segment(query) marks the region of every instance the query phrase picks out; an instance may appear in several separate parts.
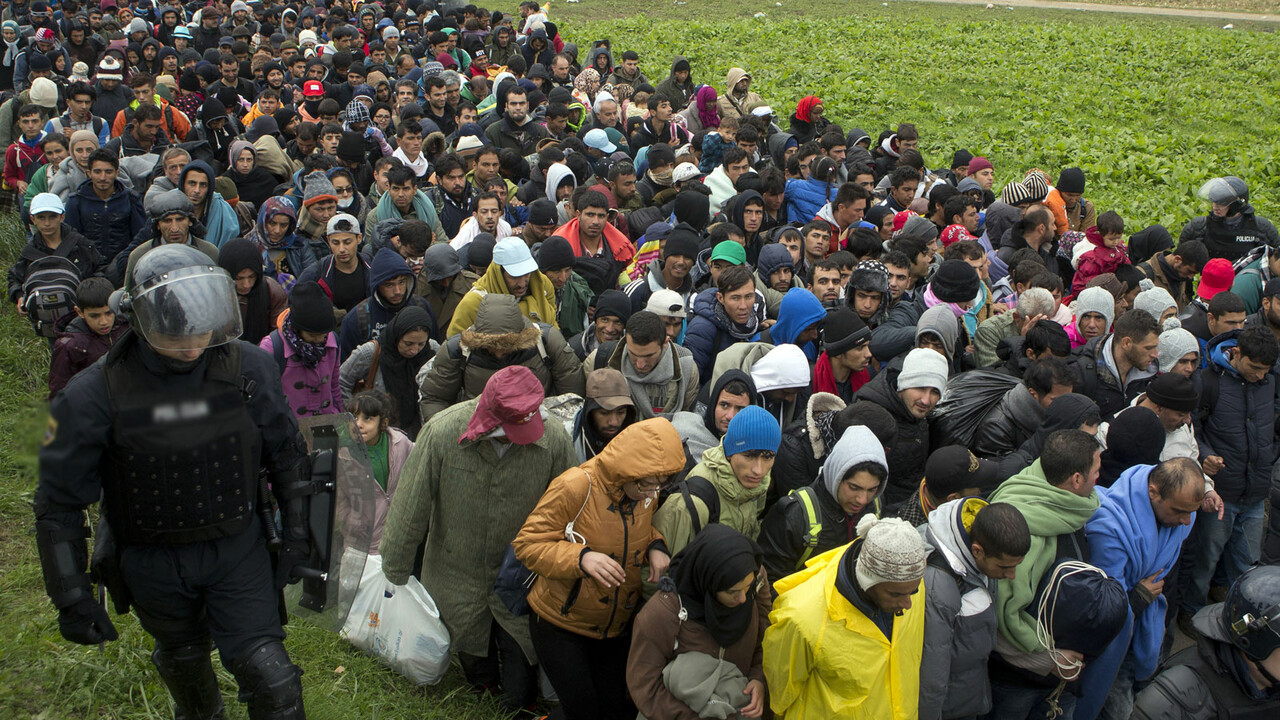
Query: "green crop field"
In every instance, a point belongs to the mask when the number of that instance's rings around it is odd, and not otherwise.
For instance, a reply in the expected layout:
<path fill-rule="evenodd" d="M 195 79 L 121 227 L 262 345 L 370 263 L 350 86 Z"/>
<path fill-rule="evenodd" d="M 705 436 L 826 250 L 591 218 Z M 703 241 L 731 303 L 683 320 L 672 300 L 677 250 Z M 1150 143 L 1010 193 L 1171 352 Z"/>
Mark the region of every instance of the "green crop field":
<path fill-rule="evenodd" d="M 754 86 L 781 116 L 789 115 L 799 97 L 813 92 L 825 100 L 828 118 L 873 134 L 900 120 L 917 124 L 928 164 L 945 166 L 958 147 L 992 158 L 1001 184 L 1036 166 L 1055 176 L 1063 166 L 1080 165 L 1088 175 L 1087 197 L 1122 214 L 1130 231 L 1158 221 L 1176 233 L 1187 219 L 1206 210 L 1193 193 L 1207 177 L 1236 174 L 1248 182 L 1261 215 L 1280 216 L 1280 43 L 1267 25 L 1240 23 L 1229 32 L 1220 23 L 1105 14 L 1054 12 L 866 0 L 754 1 L 661 0 L 556 2 L 551 16 L 585 54 L 593 39 L 608 37 L 616 50 L 636 49 L 652 82 L 664 78 L 672 53 L 690 57 L 696 79 L 723 87 L 726 69 L 739 65 L 753 72 Z M 100 650 L 66 644 L 57 633 L 56 614 L 44 595 L 32 534 L 31 496 L 35 481 L 35 455 L 43 425 L 47 347 L 9 307 L 0 314 L 0 606 L 0 718 L 171 718 L 167 696 L 149 662 L 151 643 L 132 618 L 116 618 L 122 638 Z M 316 628 L 294 621 L 286 644 L 306 673 L 303 679 L 310 718 L 497 718 L 496 704 L 471 697 L 455 669 L 440 685 L 420 690 Z M 21 232 L 11 215 L 0 220 L 0 263 L 7 267 L 22 246 Z M 230 675 L 220 669 L 231 718 L 244 718 Z M 1265 9 L 1251 0 L 1187 4 L 1227 9 Z"/>

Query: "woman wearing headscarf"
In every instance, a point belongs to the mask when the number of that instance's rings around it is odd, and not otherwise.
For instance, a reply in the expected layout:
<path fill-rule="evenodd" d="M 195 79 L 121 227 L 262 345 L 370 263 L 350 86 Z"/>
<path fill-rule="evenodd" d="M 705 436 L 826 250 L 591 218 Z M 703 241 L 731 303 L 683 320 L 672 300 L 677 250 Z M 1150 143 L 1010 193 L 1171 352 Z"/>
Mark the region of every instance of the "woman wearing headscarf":
<path fill-rule="evenodd" d="M 0 87 L 13 88 L 14 72 L 17 59 L 26 45 L 26 39 L 22 36 L 18 23 L 13 20 L 5 20 L 0 28 L 0 38 L 3 42 L 3 49 L 0 53 Z"/>
<path fill-rule="evenodd" d="M 234 182 L 238 190 L 240 199 L 252 203 L 255 208 L 260 207 L 269 198 L 273 196 L 278 180 L 274 175 L 257 164 L 257 150 L 251 142 L 239 139 L 232 142 L 228 155 L 228 169 L 223 175 Z"/>
<path fill-rule="evenodd" d="M 1155 465 L 1159 463 L 1163 452 L 1167 433 L 1157 414 L 1148 408 L 1134 406 L 1125 409 L 1116 415 L 1099 433 L 1105 440 L 1106 449 L 1101 453 L 1101 467 L 1097 485 L 1101 487 L 1109 487 L 1126 471 L 1136 465 Z"/>
<path fill-rule="evenodd" d="M 886 242 L 890 240 L 894 232 L 893 225 L 893 218 L 894 214 L 889 207 L 882 205 L 874 205 L 867 210 L 864 217 L 864 221 L 873 225 L 879 234 L 882 241 Z"/>
<path fill-rule="evenodd" d="M 592 68 L 586 68 L 581 71 L 574 80 L 574 88 L 573 95 L 575 99 L 585 107 L 593 107 L 597 93 L 600 87 L 600 77 L 597 71 Z"/>
<path fill-rule="evenodd" d="M 291 290 L 298 276 L 317 261 L 314 251 L 305 241 L 296 236 L 297 216 L 292 204 L 281 197 L 272 197 L 265 201 L 259 211 L 255 229 L 247 238 L 263 251 L 265 274 L 277 280 L 286 291 Z"/>
<path fill-rule="evenodd" d="M 235 283 L 243 329 L 241 339 L 256 345 L 274 329 L 276 320 L 287 305 L 288 299 L 284 290 L 275 280 L 264 275 L 261 251 L 251 241 L 239 238 L 227 242 L 219 249 L 218 264 L 230 274 Z"/>
<path fill-rule="evenodd" d="M 830 123 L 823 115 L 824 107 L 822 100 L 816 96 L 810 95 L 801 99 L 791 119 L 789 131 L 800 144 L 820 138 Z"/>
<path fill-rule="evenodd" d="M 345 402 L 359 390 L 374 389 L 385 392 L 393 399 L 395 425 L 411 439 L 415 439 L 422 424 L 418 400 L 417 373 L 434 354 L 430 346 L 429 334 L 434 323 L 425 309 L 411 305 L 397 313 L 376 338 L 358 346 L 342 364 L 339 376 L 339 384 Z M 363 384 L 372 374 L 373 384 Z"/>
<path fill-rule="evenodd" d="M 558 711 L 565 720 L 631 720 L 637 712 L 628 695 L 626 678 L 632 614 L 640 602 L 642 578 L 657 583 L 670 563 L 662 538 L 651 523 L 661 487 L 685 466 L 685 453 L 678 433 L 667 419 L 655 418 L 631 424 L 614 437 L 600 454 L 554 478 L 512 544 L 516 558 L 538 576 L 528 595 L 531 639 L 543 668 L 562 702 Z M 572 523 L 572 532 L 566 539 L 566 527 Z"/>
<path fill-rule="evenodd" d="M 634 623 L 627 667 L 628 688 L 642 717 L 680 720 L 712 716 L 706 711 L 714 705 L 747 718 L 761 717 L 764 707 L 764 680 L 761 644 L 772 604 L 765 580 L 760 548 L 747 537 L 725 525 L 710 524 L 672 560 L 668 576 L 660 581 L 657 594 L 645 604 Z M 712 678 L 719 679 L 709 697 L 695 689 Z"/>
<path fill-rule="evenodd" d="M 698 89 L 690 106 L 678 114 L 684 118 L 686 127 L 692 136 L 702 131 L 718 128 L 720 120 L 717 108 L 717 94 L 714 88 L 709 85 L 704 85 Z"/>

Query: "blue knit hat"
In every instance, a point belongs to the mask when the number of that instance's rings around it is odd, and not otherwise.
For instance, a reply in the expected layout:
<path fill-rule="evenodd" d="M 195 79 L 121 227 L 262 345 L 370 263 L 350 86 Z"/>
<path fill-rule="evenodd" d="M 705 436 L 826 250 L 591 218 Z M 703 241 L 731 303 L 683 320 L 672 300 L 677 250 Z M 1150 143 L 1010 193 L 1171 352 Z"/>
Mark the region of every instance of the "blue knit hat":
<path fill-rule="evenodd" d="M 777 452 L 781 441 L 781 431 L 778 421 L 767 411 L 759 406 L 751 405 L 738 412 L 731 421 L 722 441 L 722 446 L 726 457 L 745 452 L 758 451 Z"/>

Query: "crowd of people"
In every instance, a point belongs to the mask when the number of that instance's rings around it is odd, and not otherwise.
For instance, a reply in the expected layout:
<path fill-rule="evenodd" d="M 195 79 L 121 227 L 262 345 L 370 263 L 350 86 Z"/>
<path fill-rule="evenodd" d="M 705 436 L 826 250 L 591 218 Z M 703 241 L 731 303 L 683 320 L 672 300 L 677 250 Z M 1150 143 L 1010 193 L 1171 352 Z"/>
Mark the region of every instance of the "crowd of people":
<path fill-rule="evenodd" d="M 42 563 L 65 638 L 94 644 L 116 633 L 87 588 L 81 514 L 102 495 L 106 521 L 121 543 L 120 569 L 180 718 L 219 718 L 223 707 L 208 653 L 216 645 L 254 719 L 303 717 L 299 671 L 289 663 L 270 593 L 227 616 L 223 581 L 273 573 L 265 564 L 214 571 L 230 558 L 257 557 L 272 524 L 230 501 L 251 530 L 179 531 L 203 492 L 198 464 L 219 478 L 254 424 L 285 542 L 273 570 L 279 587 L 300 560 L 296 420 L 349 413 L 380 492 L 371 544 L 392 587 L 417 576 L 436 603 L 467 683 L 511 713 L 577 720 L 718 717 L 960 719 L 1265 717 L 1280 710 L 1280 485 L 1274 481 L 1280 426 L 1280 233 L 1252 207 L 1243 179 L 1205 176 L 1205 215 L 1188 219 L 1176 239 L 1160 224 L 1138 229 L 1092 199 L 1081 168 L 1010 168 L 954 147 L 936 164 L 926 122 L 868 131 L 836 122 L 818 96 L 766 99 L 753 90 L 750 66 L 711 79 L 686 57 L 642 57 L 621 38 L 573 45 L 536 1 L 497 11 L 434 0 L 155 3 L 151 0 L 13 0 L 3 7 L 0 122 L 5 200 L 20 214 L 30 238 L 8 273 L 8 300 L 51 345 L 51 415 L 35 508 Z M 209 402 L 155 406 L 203 429 L 151 437 L 129 425 L 144 404 L 129 374 L 172 378 L 168 399 L 202 391 Z M 215 561 L 183 543 L 228 543 Z M 514 592 L 502 584 L 515 568 L 530 579 Z M 173 567 L 190 562 L 201 571 L 166 582 Z M 148 470 L 157 500 L 135 498 Z M 168 462 L 155 442 L 184 448 Z"/>

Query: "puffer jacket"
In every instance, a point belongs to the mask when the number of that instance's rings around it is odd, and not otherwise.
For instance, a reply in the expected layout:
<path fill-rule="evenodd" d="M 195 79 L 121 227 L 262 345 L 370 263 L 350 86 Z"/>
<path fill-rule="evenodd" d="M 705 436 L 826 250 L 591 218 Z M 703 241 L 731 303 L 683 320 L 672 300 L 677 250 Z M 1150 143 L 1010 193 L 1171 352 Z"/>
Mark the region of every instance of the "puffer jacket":
<path fill-rule="evenodd" d="M 988 412 L 976 429 L 973 446 L 974 453 L 980 457 L 996 457 L 1011 453 L 1019 448 L 1023 442 L 1032 436 L 1039 427 L 1045 411 L 1022 382 L 1008 390 L 998 404 Z"/>
<path fill-rule="evenodd" d="M 822 207 L 832 200 L 838 187 L 837 183 L 828 183 L 812 177 L 806 179 L 787 180 L 785 192 L 785 205 L 787 221 L 793 223 L 807 223 L 815 218 Z"/>
<path fill-rule="evenodd" d="M 710 448 L 703 453 L 701 461 L 690 470 L 687 477 L 703 478 L 713 486 L 719 499 L 719 524 L 729 526 L 754 541 L 759 534 L 761 516 L 764 510 L 770 480 L 767 476 L 760 485 L 754 488 L 745 488 L 737 478 L 721 444 Z M 672 492 L 654 515 L 653 524 L 662 535 L 673 555 L 688 545 L 696 534 L 693 521 L 682 493 Z M 691 494 L 690 499 L 698 516 L 699 527 L 705 527 L 709 522 L 709 509 L 702 499 Z"/>
<path fill-rule="evenodd" d="M 1217 377 L 1218 391 L 1217 401 L 1209 415 L 1198 424 L 1196 438 L 1199 445 L 1199 461 L 1213 455 L 1223 458 L 1224 466 L 1213 478 L 1215 489 L 1225 502 L 1239 504 L 1254 504 L 1267 498 L 1277 453 L 1274 441 L 1277 421 L 1280 417 L 1280 402 L 1277 397 L 1279 380 L 1274 370 L 1267 373 L 1260 382 L 1248 383 L 1230 364 L 1225 351 L 1236 346 L 1240 330 L 1235 330 L 1218 336 L 1209 343 L 1207 354 L 1211 364 L 1203 372 L 1212 373 Z M 1199 378 L 1198 389 L 1204 388 L 1205 379 Z"/>
<path fill-rule="evenodd" d="M 656 417 L 624 428 L 597 456 L 555 478 L 522 527 L 512 544 L 517 559 L 538 576 L 527 597 L 531 609 L 543 620 L 563 630 L 592 638 L 607 639 L 625 635 L 641 598 L 641 582 L 647 571 L 649 549 L 664 548 L 661 536 L 651 523 L 656 503 L 630 500 L 622 486 L 648 477 L 668 477 L 684 468 L 685 456 L 678 434 L 668 420 Z M 589 551 L 604 553 L 622 564 L 627 579 L 616 588 L 605 588 L 583 571 L 580 559 Z M 566 540 L 566 526 L 571 522 L 582 543 Z"/>
<path fill-rule="evenodd" d="M 880 406 L 891 414 L 897 423 L 898 430 L 896 440 L 892 446 L 885 448 L 889 471 L 889 475 L 883 501 L 890 505 L 897 505 L 917 491 L 924 474 L 924 467 L 930 452 L 929 428 L 927 419 L 916 419 L 909 411 L 897 393 L 897 380 L 902 368 L 891 365 L 885 368 L 856 394 L 855 402 L 870 402 Z"/>
<path fill-rule="evenodd" d="M 772 480 L 770 491 L 771 502 L 787 495 L 793 490 L 813 484 L 829 451 L 819 432 L 817 421 L 820 415 L 845 409 L 846 403 L 833 393 L 817 392 L 812 394 L 806 407 L 805 416 L 802 420 L 797 420 L 783 430 L 781 442 L 771 474 Z M 776 579 L 782 576 L 770 573 Z"/>
<path fill-rule="evenodd" d="M 707 288 L 694 297 L 692 308 L 694 317 L 690 319 L 687 326 L 684 346 L 692 352 L 701 380 L 704 384 L 712 378 L 712 370 L 717 355 L 723 350 L 738 342 L 758 340 L 759 332 L 746 336 L 738 330 L 725 327 L 715 312 L 715 308 L 718 303 L 716 288 Z M 763 301 L 758 299 L 757 306 L 763 306 Z"/>
<path fill-rule="evenodd" d="M 995 606 L 995 584 L 978 567 L 969 546 L 968 533 L 977 512 L 988 503 L 976 498 L 963 498 L 945 503 L 930 514 L 928 523 L 921 528 L 922 536 L 933 551 L 925 571 L 926 607 L 923 656 L 920 671 L 920 720 L 982 716 L 992 708 L 987 662 L 997 638 L 997 618 Z"/>
<path fill-rule="evenodd" d="M 538 379 L 548 396 L 570 393 L 581 395 L 585 392 L 585 381 L 578 359 L 561 333 L 556 328 L 532 325 L 522 314 L 509 295 L 500 302 L 482 303 L 472 326 L 441 345 L 432 361 L 420 373 L 419 397 L 421 414 L 425 421 L 457 402 L 480 396 L 490 376 L 508 365 L 525 365 Z"/>

